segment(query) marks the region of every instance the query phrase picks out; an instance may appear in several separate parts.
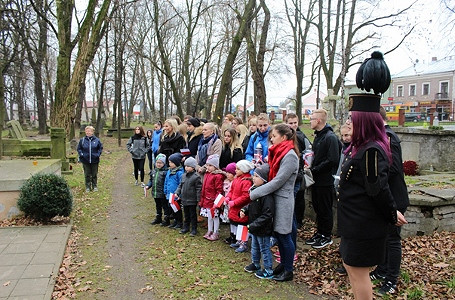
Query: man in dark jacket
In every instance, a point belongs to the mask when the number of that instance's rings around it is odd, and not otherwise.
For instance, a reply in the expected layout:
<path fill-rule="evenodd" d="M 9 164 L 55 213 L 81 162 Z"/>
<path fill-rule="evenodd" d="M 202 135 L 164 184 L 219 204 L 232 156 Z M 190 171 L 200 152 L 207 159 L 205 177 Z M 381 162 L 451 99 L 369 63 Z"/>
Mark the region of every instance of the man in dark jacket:
<path fill-rule="evenodd" d="M 306 241 L 307 244 L 317 249 L 322 248 L 333 243 L 331 236 L 333 225 L 332 205 L 335 198 L 334 181 L 333 175 L 336 173 L 340 157 L 341 148 L 340 143 L 331 126 L 327 124 L 327 111 L 323 109 L 317 109 L 311 114 L 310 121 L 311 128 L 315 130 L 315 138 L 313 142 L 314 159 L 310 168 L 315 182 L 312 188 L 312 203 L 316 214 L 317 230 L 314 236 Z"/>
<path fill-rule="evenodd" d="M 372 280 L 378 279 L 385 280 L 378 292 L 383 295 L 395 293 L 398 278 L 400 274 L 400 268 L 402 252 L 401 241 L 401 227 L 393 225 L 389 225 L 388 235 L 386 242 L 386 261 L 369 274 Z M 392 156 L 392 165 L 390 166 L 388 184 L 398 210 L 404 214 L 409 204 L 409 200 L 407 188 L 404 177 L 402 158 L 401 142 L 396 134 L 387 123 L 386 112 L 382 106 L 379 111 L 383 119 L 387 135 L 389 139 Z"/>

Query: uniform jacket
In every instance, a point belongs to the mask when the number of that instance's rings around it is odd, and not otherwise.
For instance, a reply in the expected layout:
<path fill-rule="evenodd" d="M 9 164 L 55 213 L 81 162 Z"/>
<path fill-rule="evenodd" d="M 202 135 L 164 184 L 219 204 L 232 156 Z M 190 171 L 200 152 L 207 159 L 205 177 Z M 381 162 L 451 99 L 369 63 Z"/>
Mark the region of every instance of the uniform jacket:
<path fill-rule="evenodd" d="M 169 194 L 171 193 L 175 193 L 181 180 L 181 178 L 184 172 L 183 168 L 180 165 L 179 167 L 172 169 L 168 169 L 166 174 L 164 190 L 165 195 L 166 199 L 169 199 Z"/>
<path fill-rule="evenodd" d="M 271 236 L 273 232 L 273 220 L 275 207 L 274 200 L 272 195 L 268 195 L 261 197 L 254 200 L 247 206 L 243 209 L 248 216 L 248 224 L 249 232 L 254 235 L 259 236 Z M 253 190 L 257 187 L 252 186 L 251 190 Z"/>
<path fill-rule="evenodd" d="M 131 153 L 133 159 L 145 159 L 149 148 L 149 145 L 146 137 L 144 136 L 136 135 L 136 134 L 129 138 L 129 139 L 126 145 L 127 146 L 127 150 Z"/>
<path fill-rule="evenodd" d="M 270 127 L 269 127 L 266 132 L 262 133 L 258 130 L 250 137 L 247 149 L 245 152 L 245 159 L 249 161 L 252 161 L 254 157 L 254 154 L 257 144 L 260 143 L 262 147 L 262 153 L 263 161 L 266 156 L 267 158 L 269 144 L 268 146 L 268 138 Z"/>
<path fill-rule="evenodd" d="M 213 173 L 206 172 L 205 174 L 202 189 L 201 196 L 199 204 L 201 208 L 212 208 L 215 200 L 218 194 L 224 194 L 223 186 L 225 175 L 220 171 L 216 169 Z"/>
<path fill-rule="evenodd" d="M 182 175 L 180 183 L 175 193 L 176 193 L 181 200 L 183 205 L 186 206 L 193 205 L 197 205 L 200 199 L 201 191 L 202 184 L 200 175 L 194 171 L 192 172 L 186 172 Z"/>
<path fill-rule="evenodd" d="M 292 230 L 293 215 L 295 202 L 294 195 L 294 187 L 299 165 L 299 159 L 295 151 L 291 150 L 282 158 L 277 175 L 270 181 L 258 187 L 250 192 L 250 197 L 253 201 L 261 197 L 268 195 L 273 195 L 275 202 L 274 231 L 275 231 L 281 234 L 289 234 Z"/>
<path fill-rule="evenodd" d="M 77 149 L 79 157 L 79 160 L 83 163 L 89 164 L 90 163 L 99 163 L 99 159 L 103 149 L 103 146 L 100 140 L 95 136 L 88 137 L 86 136 L 82 138 L 81 138 L 78 144 Z"/>
<path fill-rule="evenodd" d="M 388 230 L 388 224 L 395 224 L 397 220 L 396 208 L 388 183 L 389 162 L 385 153 L 381 147 L 373 142 L 368 144 L 362 149 L 357 152 L 354 158 L 347 157 L 343 163 L 340 175 L 340 186 L 338 194 L 338 202 L 337 206 L 338 218 L 338 233 L 346 238 L 363 239 L 369 239 L 382 238 L 386 237 Z"/>
<path fill-rule="evenodd" d="M 245 173 L 238 177 L 235 177 L 232 183 L 230 191 L 226 197 L 228 201 L 233 201 L 234 205 L 229 207 L 228 218 L 234 222 L 245 224 L 248 222 L 248 216 L 243 217 L 245 218 L 240 218 L 239 214 L 241 209 L 245 206 L 249 204 L 251 200 L 249 196 L 249 190 L 252 185 L 251 176 L 249 173 L 245 174 Z"/>
<path fill-rule="evenodd" d="M 168 162 L 170 154 L 179 153 L 181 149 L 185 147 L 186 143 L 182 135 L 178 132 L 175 133 L 174 133 L 170 136 L 166 135 L 161 139 L 160 143 L 160 147 L 158 153 L 162 153 L 166 155 L 167 162 Z"/>
<path fill-rule="evenodd" d="M 313 142 L 314 159 L 311 168 L 310 168 L 315 182 L 313 186 L 334 186 L 334 181 L 333 175 L 335 175 L 337 170 L 340 158 L 341 145 L 331 126 L 327 124 L 321 131 L 315 131 L 315 138 Z"/>
<path fill-rule="evenodd" d="M 393 161 L 390 167 L 388 184 L 389 182 L 389 187 L 395 201 L 398 210 L 404 214 L 404 213 L 409 205 L 409 198 L 406 184 L 404 178 L 402 155 L 401 142 L 396 133 L 389 127 L 391 126 L 385 125 L 386 133 L 389 138 Z"/>
<path fill-rule="evenodd" d="M 155 167 L 150 173 L 150 179 L 147 185 L 149 189 L 151 188 L 152 193 L 152 197 L 156 199 L 159 198 L 165 198 L 164 188 L 167 171 L 166 167 L 161 168 L 159 169 Z"/>

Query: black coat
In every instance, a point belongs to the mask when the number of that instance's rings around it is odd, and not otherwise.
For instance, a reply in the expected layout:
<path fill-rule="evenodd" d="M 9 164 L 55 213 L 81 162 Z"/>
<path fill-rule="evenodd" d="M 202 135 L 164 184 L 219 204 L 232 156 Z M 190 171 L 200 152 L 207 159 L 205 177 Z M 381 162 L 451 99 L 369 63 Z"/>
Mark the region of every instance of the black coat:
<path fill-rule="evenodd" d="M 339 163 L 341 148 L 341 143 L 335 135 L 331 126 L 327 124 L 321 131 L 315 131 L 315 138 L 313 142 L 314 159 L 311 168 L 314 181 L 315 181 L 314 186 L 334 186 L 334 180 L 333 175 L 336 173 Z"/>
<path fill-rule="evenodd" d="M 165 179 L 167 172 L 167 168 L 165 167 L 159 169 L 155 167 L 150 173 L 150 179 L 147 185 L 150 190 L 151 187 L 152 197 L 155 199 L 162 198 L 166 198 L 165 194 L 164 193 L 164 187 Z"/>
<path fill-rule="evenodd" d="M 187 147 L 190 151 L 190 156 L 194 158 L 195 158 L 197 153 L 198 147 L 199 142 L 202 137 L 202 127 L 200 126 L 198 127 L 196 127 L 194 131 L 192 133 L 188 133 L 188 138 L 187 136 L 188 141 L 187 143 Z"/>
<path fill-rule="evenodd" d="M 249 232 L 254 235 L 259 236 L 271 236 L 273 232 L 273 221 L 275 210 L 275 203 L 272 195 L 270 194 L 251 201 L 247 206 L 242 209 L 248 217 L 248 224 Z"/>
<path fill-rule="evenodd" d="M 404 213 L 409 205 L 409 198 L 406 184 L 404 178 L 403 166 L 402 157 L 401 142 L 396 133 L 389 127 L 391 126 L 385 125 L 386 133 L 389 138 L 390 145 L 392 154 L 392 164 L 390 168 L 388 181 L 390 189 L 395 201 L 397 208 L 400 212 Z"/>
<path fill-rule="evenodd" d="M 397 221 L 396 208 L 388 183 L 389 161 L 384 151 L 375 143 L 370 143 L 356 154 L 354 158 L 347 157 L 343 163 L 340 175 L 340 186 L 337 198 L 338 233 L 343 237 L 357 239 L 368 239 L 383 238 L 387 236 L 388 230 L 388 224 L 395 224 Z"/>
<path fill-rule="evenodd" d="M 161 139 L 160 149 L 159 147 L 158 154 L 161 153 L 166 155 L 167 163 L 169 160 L 169 156 L 175 153 L 179 153 L 181 149 L 185 147 L 186 144 L 184 138 L 181 134 L 177 132 L 178 133 L 174 133 L 170 136 L 166 135 Z"/>
<path fill-rule="evenodd" d="M 243 159 L 243 156 L 242 149 L 239 148 L 235 148 L 231 156 L 231 149 L 228 147 L 226 147 L 222 149 L 220 157 L 219 168 L 222 169 L 226 167 L 229 163 L 233 162 L 237 163 L 238 161 Z"/>

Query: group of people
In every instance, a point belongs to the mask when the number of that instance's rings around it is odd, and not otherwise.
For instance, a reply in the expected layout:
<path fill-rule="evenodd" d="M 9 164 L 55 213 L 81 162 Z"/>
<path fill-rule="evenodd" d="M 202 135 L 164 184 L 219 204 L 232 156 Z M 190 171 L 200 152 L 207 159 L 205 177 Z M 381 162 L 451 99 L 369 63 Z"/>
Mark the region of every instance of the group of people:
<path fill-rule="evenodd" d="M 207 219 L 207 232 L 202 236 L 211 242 L 219 239 L 220 222 L 230 222 L 230 236 L 224 240 L 237 252 L 247 252 L 247 239 L 238 236 L 238 229 L 247 226 L 251 240 L 251 263 L 243 269 L 262 279 L 273 279 L 277 281 L 293 280 L 293 264 L 295 260 L 297 229 L 303 223 L 304 205 L 305 174 L 311 173 L 314 183 L 311 188 L 317 226 L 315 234 L 305 242 L 317 250 L 332 244 L 333 220 L 332 206 L 336 200 L 338 213 L 337 234 L 341 237 L 340 252 L 343 263 L 342 270 L 347 272 L 356 299 L 372 299 L 372 280 L 379 279 L 384 280 L 380 293 L 395 293 L 401 259 L 400 226 L 407 223 L 403 215 L 409 203 L 402 168 L 400 141 L 386 123 L 385 111 L 380 111 L 380 94 L 387 90 L 389 72 L 381 53 L 375 52 L 361 66 L 357 75 L 357 86 L 371 93 L 350 95 L 349 117 L 341 129 L 341 142 L 327 122 L 327 112 L 323 109 L 314 110 L 310 117 L 310 124 L 315 137 L 312 145 L 298 127 L 298 117 L 291 113 L 286 115 L 285 122 L 272 127 L 266 113 L 250 118 L 246 127 L 240 119 L 228 114 L 220 127 L 209 121 L 187 116 L 182 123 L 178 117 L 169 118 L 163 124 L 156 122 L 154 130 L 145 131 L 141 126 L 136 127 L 134 135 L 128 140 L 127 149 L 131 153 L 134 166 L 135 183 L 151 193 L 156 203 L 156 217 L 151 223 L 178 229 L 181 234 L 197 235 L 198 214 Z M 272 269 L 271 243 L 274 239 L 278 245 L 279 265 Z M 80 143 L 81 149 L 98 145 L 88 134 Z M 146 156 L 149 160 L 150 178 L 148 185 L 144 182 Z M 89 158 L 96 159 L 103 149 L 99 144 Z M 312 150 L 313 162 L 307 162 L 302 154 Z M 81 161 L 85 164 L 88 156 L 80 150 Z M 90 184 L 87 188 L 96 187 L 96 177 Z M 377 267 L 370 273 L 371 266 Z"/>

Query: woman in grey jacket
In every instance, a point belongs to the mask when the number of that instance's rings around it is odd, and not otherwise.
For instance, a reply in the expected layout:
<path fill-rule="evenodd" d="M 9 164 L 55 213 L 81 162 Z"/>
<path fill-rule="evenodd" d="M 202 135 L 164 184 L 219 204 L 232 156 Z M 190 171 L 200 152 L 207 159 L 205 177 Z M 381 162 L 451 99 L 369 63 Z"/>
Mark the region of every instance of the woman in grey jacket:
<path fill-rule="evenodd" d="M 131 153 L 134 166 L 135 185 L 138 185 L 138 174 L 140 171 L 141 183 L 141 187 L 145 187 L 144 180 L 145 173 L 144 170 L 145 159 L 149 148 L 149 144 L 144 130 L 142 126 L 137 126 L 135 129 L 135 134 L 131 137 L 129 139 L 127 143 L 127 150 Z"/>
<path fill-rule="evenodd" d="M 274 271 L 274 280 L 279 281 L 289 281 L 293 279 L 293 260 L 295 252 L 295 246 L 291 237 L 295 201 L 293 192 L 299 164 L 298 153 L 298 148 L 295 131 L 285 124 L 278 124 L 272 130 L 271 141 L 273 145 L 269 149 L 268 158 L 268 162 L 270 166 L 269 177 L 269 182 L 251 191 L 250 196 L 252 200 L 271 194 L 273 195 L 275 201 L 274 234 L 278 241 L 278 245 L 281 257 L 281 263 Z"/>

